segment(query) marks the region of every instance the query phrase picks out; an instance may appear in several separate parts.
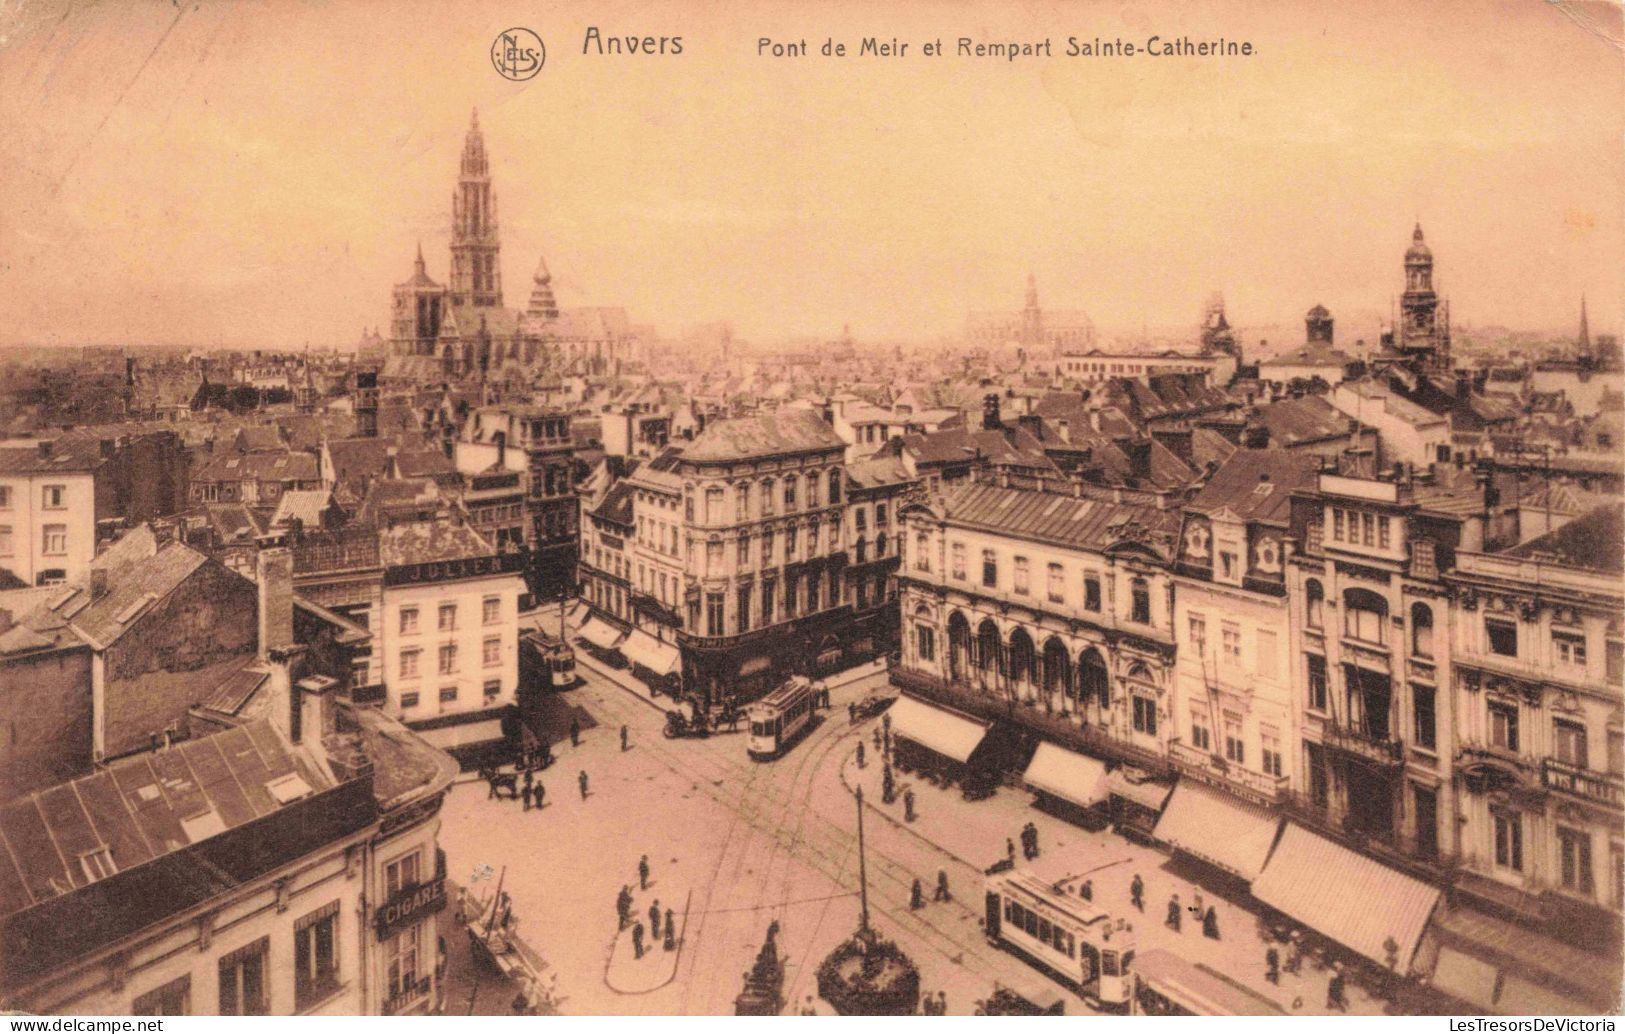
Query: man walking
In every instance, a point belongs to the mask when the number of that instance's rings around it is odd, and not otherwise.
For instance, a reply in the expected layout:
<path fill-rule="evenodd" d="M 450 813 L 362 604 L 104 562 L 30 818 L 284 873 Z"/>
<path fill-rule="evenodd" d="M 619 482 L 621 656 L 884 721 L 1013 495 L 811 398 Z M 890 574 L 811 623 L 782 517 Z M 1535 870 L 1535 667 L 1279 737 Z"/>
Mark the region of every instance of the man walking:
<path fill-rule="evenodd" d="M 572 747 L 578 747 L 581 729 L 580 724 L 578 719 L 572 718 L 569 732 L 572 744 Z"/>
<path fill-rule="evenodd" d="M 532 803 L 532 790 L 530 782 L 528 780 L 522 787 L 521 791 L 522 811 L 526 811 L 530 810 Z M 527 776 L 529 775 L 527 770 Z"/>
<path fill-rule="evenodd" d="M 538 780 L 534 785 L 532 790 L 533 800 L 533 807 L 538 810 L 542 809 L 545 792 L 544 785 Z"/>
<path fill-rule="evenodd" d="M 640 889 L 647 889 L 650 872 L 650 867 L 646 853 L 640 859 L 637 869 L 640 881 Z"/>
<path fill-rule="evenodd" d="M 910 899 L 910 910 L 919 910 L 924 905 L 922 882 L 916 877 L 912 883 Z"/>
<path fill-rule="evenodd" d="M 1080 897 L 1087 901 L 1092 901 L 1093 890 L 1092 885 L 1092 880 L 1085 879 L 1080 888 Z"/>
<path fill-rule="evenodd" d="M 663 947 L 665 951 L 674 951 L 676 946 L 674 916 L 669 907 L 664 914 L 664 938 Z"/>
<path fill-rule="evenodd" d="M 578 782 L 581 799 L 584 801 L 587 799 L 589 790 L 589 780 L 588 775 L 584 770 L 580 770 L 578 777 Z"/>
<path fill-rule="evenodd" d="M 628 886 L 624 885 L 618 895 L 616 904 L 618 919 L 618 929 L 624 929 L 630 920 L 632 903 L 632 896 Z"/>
<path fill-rule="evenodd" d="M 641 959 L 644 952 L 644 927 L 640 921 L 633 926 L 632 935 L 634 950 L 634 959 Z"/>
<path fill-rule="evenodd" d="M 933 901 L 938 901 L 945 902 L 951 899 L 948 887 L 948 878 L 945 870 L 939 869 L 936 887 L 933 897 Z"/>
<path fill-rule="evenodd" d="M 1144 887 L 1143 881 L 1137 872 L 1133 878 L 1131 885 L 1131 902 L 1135 908 L 1144 913 L 1144 903 L 1143 899 Z"/>
<path fill-rule="evenodd" d="M 629 733 L 628 726 L 623 724 L 620 728 L 620 748 L 623 753 L 628 749 Z"/>
<path fill-rule="evenodd" d="M 650 934 L 651 938 L 658 938 L 660 935 L 661 925 L 661 912 L 658 899 L 654 900 L 649 909 L 650 925 Z"/>
<path fill-rule="evenodd" d="M 1180 932 L 1182 919 L 1182 910 L 1178 894 L 1174 894 L 1169 899 L 1165 924 L 1176 932 Z"/>
<path fill-rule="evenodd" d="M 1266 972 L 1265 977 L 1267 981 L 1273 984 L 1279 984 L 1280 968 L 1280 957 L 1276 948 L 1272 946 L 1266 950 Z"/>

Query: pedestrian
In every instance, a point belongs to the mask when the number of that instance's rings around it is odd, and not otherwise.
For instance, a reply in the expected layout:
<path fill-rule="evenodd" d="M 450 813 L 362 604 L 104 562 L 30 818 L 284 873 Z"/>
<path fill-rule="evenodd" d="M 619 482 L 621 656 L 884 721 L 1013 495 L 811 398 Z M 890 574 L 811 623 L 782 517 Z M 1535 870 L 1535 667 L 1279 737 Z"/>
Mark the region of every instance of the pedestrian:
<path fill-rule="evenodd" d="M 1177 932 L 1181 930 L 1182 912 L 1178 894 L 1173 894 L 1169 900 L 1165 925 Z"/>
<path fill-rule="evenodd" d="M 916 910 L 922 908 L 924 903 L 922 882 L 916 877 L 912 883 L 910 899 L 910 910 Z"/>
<path fill-rule="evenodd" d="M 857 766 L 861 769 L 865 767 L 865 750 L 864 745 L 861 741 L 857 744 L 856 755 Z"/>
<path fill-rule="evenodd" d="M 1280 968 L 1280 957 L 1276 948 L 1272 946 L 1266 950 L 1266 980 L 1273 984 L 1279 984 Z"/>
<path fill-rule="evenodd" d="M 915 798 L 912 789 L 908 789 L 904 791 L 905 820 L 909 822 L 913 822 L 915 818 Z"/>
<path fill-rule="evenodd" d="M 1014 841 L 1007 837 L 1007 860 L 1013 865 L 1015 857 L 1015 850 Z"/>
<path fill-rule="evenodd" d="M 936 1015 L 941 1016 L 946 1016 L 946 997 L 944 991 L 938 990 L 937 997 Z"/>
<path fill-rule="evenodd" d="M 1218 928 L 1216 906 L 1209 906 L 1203 918 L 1203 935 L 1211 939 L 1219 940 L 1220 936 Z"/>
<path fill-rule="evenodd" d="M 573 747 L 578 747 L 581 729 L 580 724 L 578 719 L 572 718 L 570 729 L 570 736 Z"/>
<path fill-rule="evenodd" d="M 878 728 L 872 729 L 872 740 L 875 751 L 883 753 L 882 738 L 881 730 Z"/>
<path fill-rule="evenodd" d="M 528 782 L 522 786 L 521 793 L 522 811 L 527 811 L 531 809 L 532 803 L 532 785 Z"/>
<path fill-rule="evenodd" d="M 933 900 L 945 902 L 951 900 L 948 885 L 948 878 L 945 870 L 939 869 Z"/>
<path fill-rule="evenodd" d="M 657 898 L 651 905 L 649 909 L 650 925 L 650 934 L 652 938 L 659 938 L 661 929 L 661 910 Z"/>
<path fill-rule="evenodd" d="M 524 769 L 524 777 L 523 781 L 525 789 L 529 789 L 534 784 L 534 774 L 529 765 L 527 764 Z"/>
<path fill-rule="evenodd" d="M 890 804 L 895 798 L 895 786 L 893 772 L 888 761 L 883 768 L 883 803 Z"/>
<path fill-rule="evenodd" d="M 888 756 L 892 753 L 892 738 L 889 728 L 883 731 L 882 740 L 882 752 Z"/>
<path fill-rule="evenodd" d="M 634 924 L 632 931 L 632 935 L 634 950 L 634 959 L 641 959 L 644 951 L 644 928 L 641 922 Z"/>
<path fill-rule="evenodd" d="M 671 910 L 667 908 L 665 915 L 663 947 L 665 951 L 674 951 L 676 946 L 675 926 Z"/>
<path fill-rule="evenodd" d="M 1039 842 L 1039 835 L 1036 824 L 1029 822 L 1028 827 L 1030 832 L 1032 857 L 1036 858 L 1040 855 Z"/>
<path fill-rule="evenodd" d="M 1143 913 L 1144 911 L 1144 903 L 1143 899 L 1144 887 L 1143 881 L 1137 872 L 1133 878 L 1131 885 L 1131 902 L 1133 906 Z"/>
<path fill-rule="evenodd" d="M 620 739 L 621 749 L 624 753 L 628 748 L 629 731 L 627 726 L 623 724 L 620 729 Z"/>
<path fill-rule="evenodd" d="M 849 724 L 855 724 L 856 720 L 856 706 L 855 702 L 849 702 L 848 706 L 849 718 Z"/>
<path fill-rule="evenodd" d="M 1286 972 L 1296 974 L 1301 970 L 1302 953 L 1299 934 L 1294 930 L 1289 940 L 1287 955 L 1283 967 Z"/>
<path fill-rule="evenodd" d="M 630 920 L 632 901 L 632 896 L 628 886 L 624 885 L 618 895 L 616 904 L 618 919 L 618 929 L 624 929 Z"/>
<path fill-rule="evenodd" d="M 1205 918 L 1204 900 L 1200 887 L 1193 888 L 1192 904 L 1191 907 L 1195 916 L 1199 919 Z"/>
<path fill-rule="evenodd" d="M 640 889 L 647 889 L 650 872 L 650 867 L 646 853 L 640 859 L 637 869 L 640 881 Z"/>
<path fill-rule="evenodd" d="M 1333 974 L 1328 985 L 1326 1006 L 1328 1010 L 1335 1008 L 1342 1012 L 1346 1012 L 1347 1004 L 1344 994 L 1344 976 L 1339 968 Z"/>
<path fill-rule="evenodd" d="M 1080 888 L 1080 896 L 1085 900 L 1092 901 L 1093 889 L 1092 884 L 1092 880 L 1086 879 L 1082 884 Z"/>
<path fill-rule="evenodd" d="M 589 781 L 588 775 L 584 770 L 580 770 L 578 777 L 578 782 L 581 799 L 585 801 L 588 795 Z"/>
<path fill-rule="evenodd" d="M 543 805 L 543 801 L 545 794 L 545 786 L 539 781 L 534 784 L 532 793 L 533 797 L 533 805 L 535 809 L 540 810 Z"/>

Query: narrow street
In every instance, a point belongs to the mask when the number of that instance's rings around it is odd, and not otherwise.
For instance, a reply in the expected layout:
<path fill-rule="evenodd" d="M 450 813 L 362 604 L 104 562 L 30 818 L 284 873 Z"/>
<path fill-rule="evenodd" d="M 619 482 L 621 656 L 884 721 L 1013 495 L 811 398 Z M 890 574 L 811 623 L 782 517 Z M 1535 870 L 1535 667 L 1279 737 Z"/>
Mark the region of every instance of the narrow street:
<path fill-rule="evenodd" d="M 829 1009 L 816 999 L 816 964 L 857 926 L 859 881 L 853 786 L 864 784 L 871 922 L 915 959 L 925 991 L 949 987 L 948 1012 L 967 1015 L 997 984 L 1064 994 L 1068 1014 L 1089 1013 L 1089 1004 L 986 940 L 981 930 L 981 871 L 1003 856 L 1005 839 L 1030 820 L 1040 827 L 1042 854 L 1031 866 L 1047 877 L 1090 875 L 1098 902 L 1131 919 L 1142 947 L 1170 947 L 1267 995 L 1289 1012 L 1320 1013 L 1327 976 L 1309 968 L 1274 987 L 1263 980 L 1263 951 L 1253 916 L 1209 893 L 1219 907 L 1222 941 L 1204 939 L 1194 921 L 1175 933 L 1160 922 L 1170 892 L 1188 900 L 1195 887 L 1163 854 L 1109 833 L 1090 833 L 1032 809 L 1027 793 L 1007 788 L 982 803 L 900 777 L 916 793 L 918 819 L 906 823 L 901 802 L 882 806 L 872 735 L 880 719 L 849 725 L 844 704 L 886 684 L 882 673 L 842 687 L 814 730 L 774 763 L 756 763 L 746 756 L 743 730 L 702 739 L 664 740 L 664 714 L 647 700 L 583 664 L 584 684 L 565 696 L 596 719 L 578 747 L 555 744 L 556 763 L 543 774 L 547 806 L 526 812 L 517 801 L 489 799 L 484 783 L 467 781 L 452 791 L 441 836 L 453 879 L 465 882 L 478 866 L 491 865 L 512 897 L 521 935 L 557 971 L 561 1010 L 567 1014 L 729 1014 L 770 922 L 778 920 L 785 966 L 785 1013 Z M 630 930 L 617 932 L 615 898 L 624 884 L 634 892 L 633 918 L 648 928 L 652 903 L 671 910 L 681 934 L 671 952 L 645 930 L 645 954 L 636 959 Z M 946 872 L 954 900 L 909 910 L 911 883 L 919 878 L 929 898 L 939 870 Z M 1137 871 L 1147 884 L 1143 919 L 1129 905 L 1127 884 Z M 1351 987 L 1351 1012 L 1378 1012 L 1380 1005 Z M 641 890 L 636 867 L 643 854 L 650 860 L 651 884 Z M 861 737 L 870 763 L 860 771 L 854 755 Z M 589 794 L 583 800 L 576 781 L 581 770 L 589 774 Z M 619 729 L 628 727 L 630 749 L 620 750 Z"/>

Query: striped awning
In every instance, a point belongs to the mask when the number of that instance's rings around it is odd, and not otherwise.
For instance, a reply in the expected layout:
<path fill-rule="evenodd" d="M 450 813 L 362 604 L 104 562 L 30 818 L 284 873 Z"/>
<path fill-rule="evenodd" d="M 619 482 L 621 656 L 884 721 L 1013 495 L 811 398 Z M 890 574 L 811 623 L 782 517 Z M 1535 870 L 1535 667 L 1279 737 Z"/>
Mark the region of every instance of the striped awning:
<path fill-rule="evenodd" d="M 615 648 L 621 640 L 622 633 L 606 623 L 596 618 L 589 618 L 581 627 L 578 634 L 589 643 L 601 649 L 607 650 Z"/>
<path fill-rule="evenodd" d="M 634 629 L 619 648 L 628 661 L 648 669 L 658 676 L 669 675 L 678 668 L 680 659 L 677 647 L 661 642 L 645 632 Z"/>
<path fill-rule="evenodd" d="M 1170 787 L 1167 783 L 1149 780 L 1130 780 L 1120 768 L 1108 773 L 1107 788 L 1109 794 L 1137 804 L 1154 812 L 1161 812 L 1170 794 Z"/>
<path fill-rule="evenodd" d="M 1386 941 L 1394 942 L 1396 971 L 1408 975 L 1418 944 L 1441 896 L 1438 889 L 1289 822 L 1260 876 L 1252 884 L 1252 896 L 1385 968 L 1389 965 Z"/>
<path fill-rule="evenodd" d="M 1249 881 L 1255 880 L 1262 873 L 1280 828 L 1280 819 L 1266 810 L 1197 782 L 1181 780 L 1174 790 L 1157 824 L 1154 835 L 1157 839 Z"/>
<path fill-rule="evenodd" d="M 986 736 L 988 724 L 937 707 L 905 694 L 899 697 L 889 711 L 892 733 L 959 762 L 966 762 Z"/>
<path fill-rule="evenodd" d="M 1104 763 L 1094 758 L 1067 750 L 1048 742 L 1039 745 L 1023 775 L 1024 782 L 1031 788 L 1065 800 L 1080 807 L 1088 808 L 1106 799 L 1106 771 Z"/>

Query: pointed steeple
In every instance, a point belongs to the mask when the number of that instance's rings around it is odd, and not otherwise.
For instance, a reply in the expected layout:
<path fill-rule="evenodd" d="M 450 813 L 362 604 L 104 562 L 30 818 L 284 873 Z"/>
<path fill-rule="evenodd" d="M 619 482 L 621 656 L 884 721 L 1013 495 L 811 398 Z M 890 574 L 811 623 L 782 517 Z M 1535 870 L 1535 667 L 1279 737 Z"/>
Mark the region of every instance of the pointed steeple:
<path fill-rule="evenodd" d="M 417 244 L 417 249 L 414 267 L 415 274 L 420 277 L 427 275 L 425 261 L 420 240 Z"/>
<path fill-rule="evenodd" d="M 1589 355 L 1591 351 L 1591 343 L 1589 335 L 1586 297 L 1582 294 L 1579 327 L 1577 339 L 1577 350 L 1583 355 Z"/>

